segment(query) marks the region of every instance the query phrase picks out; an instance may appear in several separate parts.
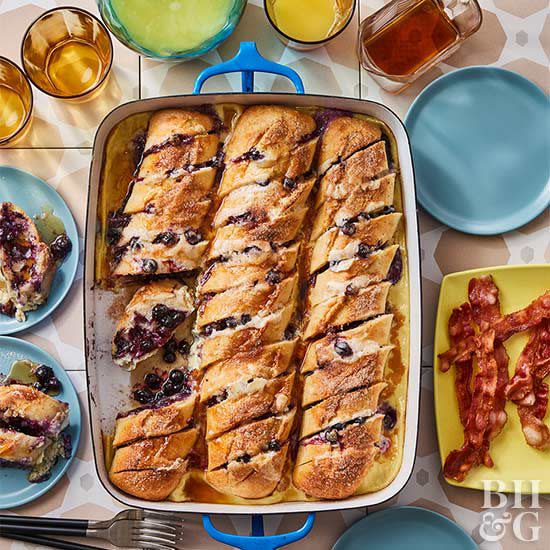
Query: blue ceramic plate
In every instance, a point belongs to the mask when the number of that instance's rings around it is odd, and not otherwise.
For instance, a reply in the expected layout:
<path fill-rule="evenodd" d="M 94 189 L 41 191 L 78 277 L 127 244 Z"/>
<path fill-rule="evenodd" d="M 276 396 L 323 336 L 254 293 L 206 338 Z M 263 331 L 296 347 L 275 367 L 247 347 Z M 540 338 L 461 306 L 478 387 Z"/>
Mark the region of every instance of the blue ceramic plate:
<path fill-rule="evenodd" d="M 72 442 L 72 454 L 68 460 L 60 459 L 53 469 L 51 477 L 46 481 L 39 483 L 31 483 L 26 479 L 27 472 L 13 468 L 0 468 L 0 509 L 11 509 L 34 500 L 45 493 L 57 483 L 67 470 L 77 451 L 81 430 L 81 411 L 76 391 L 64 369 L 51 356 L 34 345 L 23 340 L 8 337 L 0 336 L 0 374 L 7 374 L 15 360 L 27 359 L 37 363 L 42 363 L 52 367 L 62 386 L 62 391 L 56 398 L 69 404 L 70 409 L 68 433 L 70 434 Z"/>
<path fill-rule="evenodd" d="M 364 550 L 368 548 L 379 550 L 410 550 L 414 549 L 429 550 L 477 550 L 477 546 L 471 537 L 459 526 L 444 516 L 429 510 L 413 507 L 396 507 L 376 512 L 357 522 L 341 536 L 334 546 L 332 550 Z"/>
<path fill-rule="evenodd" d="M 550 129 L 550 104 L 547 97 L 535 84 L 513 72 L 491 67 L 470 67 L 449 73 L 431 83 L 412 104 L 405 120 L 412 146 L 418 200 L 427 211 L 445 224 L 464 232 L 485 235 L 502 233 L 524 225 L 543 211 L 550 202 L 549 170 Z"/>
<path fill-rule="evenodd" d="M 71 251 L 56 272 L 47 302 L 34 311 L 27 312 L 27 319 L 23 323 L 7 316 L 0 314 L 0 335 L 12 334 L 29 328 L 41 321 L 54 311 L 64 298 L 69 290 L 75 277 L 78 264 L 79 243 L 76 225 L 68 207 L 60 195 L 47 183 L 29 173 L 7 166 L 0 166 L 0 202 L 10 201 L 21 208 L 32 218 L 43 211 L 43 207 L 49 207 L 53 209 L 53 213 L 63 221 L 67 234 L 73 245 Z"/>

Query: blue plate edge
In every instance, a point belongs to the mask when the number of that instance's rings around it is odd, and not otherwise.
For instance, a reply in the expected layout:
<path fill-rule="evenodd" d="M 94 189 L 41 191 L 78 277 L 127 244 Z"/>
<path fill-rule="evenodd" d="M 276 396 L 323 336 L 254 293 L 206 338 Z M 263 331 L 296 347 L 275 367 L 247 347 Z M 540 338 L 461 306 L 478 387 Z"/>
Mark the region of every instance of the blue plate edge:
<path fill-rule="evenodd" d="M 544 212 L 550 205 L 550 191 L 547 191 L 548 197 L 546 201 L 541 201 L 541 208 L 535 208 L 528 214 L 512 225 L 508 225 L 504 222 L 500 225 L 486 230 L 448 221 L 439 211 L 433 211 L 430 204 L 425 200 L 423 191 L 417 180 L 416 191 L 417 201 L 424 210 L 440 222 L 455 230 L 472 235 L 487 236 L 500 235 L 514 231 L 528 224 Z M 411 103 L 404 118 L 403 123 L 409 134 L 409 140 L 411 131 L 409 124 L 413 118 L 412 114 L 426 98 L 429 93 L 444 80 L 460 73 L 471 72 L 480 72 L 492 71 L 505 73 L 509 77 L 515 79 L 539 93 L 548 101 L 549 97 L 536 83 L 516 72 L 505 68 L 486 65 L 472 65 L 452 70 L 436 78 L 427 85 Z M 413 148 L 411 142 L 411 154 Z"/>
<path fill-rule="evenodd" d="M 39 498 L 45 494 L 56 485 L 64 477 L 76 456 L 79 448 L 82 431 L 82 410 L 78 396 L 78 393 L 71 380 L 68 373 L 58 361 L 47 352 L 32 343 L 22 339 L 4 335 L 0 335 L 0 346 L 4 344 L 9 346 L 11 342 L 16 342 L 24 348 L 28 348 L 46 356 L 53 367 L 63 372 L 69 385 L 70 389 L 74 394 L 76 406 L 76 411 L 73 409 L 78 422 L 72 426 L 75 430 L 75 436 L 72 440 L 72 447 L 71 456 L 62 465 L 60 470 L 57 475 L 52 477 L 45 481 L 40 488 L 41 483 L 35 484 L 30 484 L 39 488 L 36 492 L 21 499 L 15 504 L 8 505 L 0 503 L 0 510 L 10 510 L 27 504 Z"/>
<path fill-rule="evenodd" d="M 77 238 L 75 244 L 73 241 L 73 248 L 70 254 L 74 253 L 75 257 L 74 266 L 68 273 L 68 282 L 66 288 L 62 289 L 60 296 L 51 303 L 49 299 L 36 310 L 37 311 L 45 307 L 49 307 L 49 311 L 43 315 L 31 320 L 26 320 L 18 326 L 16 325 L 11 328 L 4 329 L 0 327 L 0 336 L 9 336 L 23 332 L 46 320 L 56 310 L 66 297 L 72 287 L 75 280 L 80 258 L 80 243 L 77 225 L 71 210 L 65 200 L 55 188 L 43 179 L 29 172 L 13 166 L 2 164 L 0 166 L 0 172 L 5 169 L 13 171 L 23 175 L 25 177 L 31 177 L 37 180 L 42 184 L 48 187 L 59 199 L 65 206 L 67 210 L 71 227 Z M 67 222 L 63 220 L 64 224 Z"/>

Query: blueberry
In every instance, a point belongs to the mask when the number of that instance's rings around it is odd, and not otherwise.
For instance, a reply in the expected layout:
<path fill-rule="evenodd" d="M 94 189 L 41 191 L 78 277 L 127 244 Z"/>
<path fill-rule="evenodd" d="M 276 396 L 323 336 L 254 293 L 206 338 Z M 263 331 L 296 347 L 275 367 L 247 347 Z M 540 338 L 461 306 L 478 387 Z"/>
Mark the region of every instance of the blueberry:
<path fill-rule="evenodd" d="M 184 355 L 188 355 L 190 351 L 190 343 L 185 340 L 181 340 L 178 344 L 177 348 L 180 354 Z"/>
<path fill-rule="evenodd" d="M 366 258 L 371 254 L 373 249 L 368 245 L 364 243 L 360 243 L 358 247 L 357 254 L 358 256 L 362 258 Z"/>
<path fill-rule="evenodd" d="M 55 261 L 59 261 L 63 260 L 70 252 L 72 248 L 72 244 L 66 233 L 62 233 L 56 237 L 50 246 L 50 250 Z"/>
<path fill-rule="evenodd" d="M 350 356 L 354 353 L 348 343 L 341 339 L 336 339 L 334 346 L 335 351 L 338 355 L 342 357 L 346 357 Z"/>
<path fill-rule="evenodd" d="M 229 317 L 225 319 L 225 326 L 228 328 L 235 328 L 238 324 L 237 319 L 234 317 Z"/>
<path fill-rule="evenodd" d="M 160 376 L 158 374 L 154 373 L 147 373 L 144 378 L 144 382 L 147 387 L 151 389 L 157 389 L 160 387 L 162 380 Z"/>
<path fill-rule="evenodd" d="M 164 392 L 163 391 L 159 391 L 155 394 L 154 399 L 154 401 L 157 402 L 161 400 L 165 397 L 166 397 Z"/>
<path fill-rule="evenodd" d="M 48 380 L 47 385 L 48 390 L 52 391 L 53 392 L 59 392 L 61 389 L 61 384 L 59 380 L 55 377 L 53 377 Z"/>
<path fill-rule="evenodd" d="M 142 268 L 145 273 L 154 273 L 158 270 L 158 266 L 157 262 L 153 259 L 145 259 L 142 264 Z"/>
<path fill-rule="evenodd" d="M 120 230 L 115 229 L 113 228 L 109 228 L 106 235 L 106 239 L 108 244 L 112 246 L 113 245 L 117 243 L 120 238 L 121 234 Z"/>
<path fill-rule="evenodd" d="M 154 396 L 153 396 L 152 392 L 147 389 L 139 389 L 134 392 L 133 396 L 135 400 L 142 404 L 146 404 L 151 402 L 152 401 Z"/>
<path fill-rule="evenodd" d="M 295 180 L 291 178 L 285 177 L 283 181 L 283 187 L 287 190 L 292 190 L 296 188 L 296 182 Z"/>
<path fill-rule="evenodd" d="M 170 396 L 175 394 L 176 392 L 177 394 L 177 388 L 175 384 L 170 380 L 166 380 L 163 385 L 162 388 L 163 391 L 166 396 Z"/>
<path fill-rule="evenodd" d="M 238 462 L 244 463 L 248 463 L 251 461 L 251 457 L 248 453 L 244 453 L 244 454 L 240 456 L 235 460 Z"/>
<path fill-rule="evenodd" d="M 240 320 L 241 324 L 244 325 L 250 322 L 251 320 L 251 315 L 247 314 L 242 314 Z"/>
<path fill-rule="evenodd" d="M 175 362 L 176 358 L 176 357 L 175 353 L 169 352 L 165 352 L 163 356 L 164 361 L 167 363 L 171 363 Z"/>
<path fill-rule="evenodd" d="M 347 222 L 342 225 L 341 230 L 344 234 L 348 236 L 352 236 L 356 232 L 356 228 L 354 223 L 350 222 Z"/>
<path fill-rule="evenodd" d="M 164 348 L 165 352 L 170 353 L 175 353 L 177 350 L 177 344 L 176 340 L 172 338 L 164 345 Z"/>
<path fill-rule="evenodd" d="M 268 283 L 272 285 L 278 284 L 282 280 L 282 276 L 281 272 L 276 269 L 270 269 L 267 273 L 265 278 Z"/>
<path fill-rule="evenodd" d="M 279 451 L 281 447 L 280 446 L 279 442 L 275 439 L 271 439 L 267 445 L 267 451 Z"/>
<path fill-rule="evenodd" d="M 44 384 L 54 377 L 54 372 L 52 368 L 46 365 L 40 365 L 36 369 L 34 374 L 40 383 Z"/>
<path fill-rule="evenodd" d="M 202 235 L 198 232 L 191 229 L 189 229 L 184 232 L 184 235 L 187 241 L 190 245 L 195 245 L 199 243 L 202 239 Z"/>
<path fill-rule="evenodd" d="M 171 246 L 175 244 L 178 240 L 178 236 L 174 232 L 170 231 L 165 231 L 167 232 L 162 232 L 157 235 L 152 242 L 155 244 L 163 244 L 166 246 Z"/>
<path fill-rule="evenodd" d="M 169 376 L 169 380 L 173 382 L 175 384 L 182 384 L 185 380 L 185 375 L 181 370 L 177 369 L 174 369 L 170 371 Z"/>
<path fill-rule="evenodd" d="M 39 382 L 35 382 L 32 386 L 34 389 L 39 391 L 44 392 L 46 391 L 46 387 Z"/>

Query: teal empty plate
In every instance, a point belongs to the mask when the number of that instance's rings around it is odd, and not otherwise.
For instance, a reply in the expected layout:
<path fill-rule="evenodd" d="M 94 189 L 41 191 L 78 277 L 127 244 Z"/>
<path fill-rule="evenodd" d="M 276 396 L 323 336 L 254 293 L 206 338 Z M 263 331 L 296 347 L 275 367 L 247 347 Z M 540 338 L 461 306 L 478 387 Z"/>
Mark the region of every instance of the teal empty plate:
<path fill-rule="evenodd" d="M 63 367 L 48 354 L 36 346 L 23 340 L 10 337 L 0 336 L 0 374 L 8 373 L 14 361 L 18 360 L 27 359 L 37 363 L 42 363 L 51 367 L 62 386 L 62 390 L 56 398 L 69 404 L 69 426 L 67 430 L 71 437 L 72 443 L 72 451 L 71 456 L 68 460 L 60 459 L 54 467 L 50 479 L 40 483 L 31 483 L 26 479 L 27 471 L 11 468 L 0 468 L 0 509 L 11 509 L 30 502 L 41 496 L 54 486 L 62 477 L 69 467 L 76 454 L 80 438 L 81 428 L 81 411 L 76 391 Z"/>
<path fill-rule="evenodd" d="M 444 516 L 429 510 L 415 507 L 396 507 L 373 513 L 356 523 L 341 536 L 334 546 L 332 550 L 363 550 L 372 548 L 378 550 L 477 550 L 477 546 L 471 537 L 459 526 Z"/>
<path fill-rule="evenodd" d="M 21 322 L 0 313 L 0 335 L 12 334 L 30 328 L 44 319 L 56 309 L 68 292 L 74 280 L 78 266 L 79 242 L 76 224 L 68 207 L 57 191 L 44 181 L 31 174 L 9 166 L 0 166 L 0 202 L 12 202 L 24 210 L 29 217 L 34 218 L 34 216 L 42 213 L 44 208 L 53 210 L 53 214 L 62 220 L 67 234 L 72 244 L 71 252 L 64 260 L 56 272 L 47 301 L 34 311 L 27 312 L 26 321 Z"/>
<path fill-rule="evenodd" d="M 490 67 L 469 67 L 449 73 L 432 82 L 418 97 L 411 106 L 405 120 L 412 147 L 418 202 L 432 215 L 448 226 L 467 233 L 488 235 L 506 232 L 526 224 L 547 208 L 550 202 L 550 104 L 548 98 L 536 85 L 514 72 Z"/>

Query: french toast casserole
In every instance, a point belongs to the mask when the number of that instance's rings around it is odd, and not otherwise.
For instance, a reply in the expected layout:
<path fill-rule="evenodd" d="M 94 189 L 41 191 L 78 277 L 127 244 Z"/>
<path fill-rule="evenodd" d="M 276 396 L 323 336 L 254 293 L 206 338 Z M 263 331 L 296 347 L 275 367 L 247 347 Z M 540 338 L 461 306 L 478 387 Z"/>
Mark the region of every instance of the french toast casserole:
<path fill-rule="evenodd" d="M 237 504 L 344 498 L 382 489 L 398 474 L 402 458 L 408 366 L 408 270 L 397 150 L 391 131 L 377 119 L 344 111 L 274 105 L 219 104 L 195 109 L 172 109 L 134 115 L 117 124 L 108 138 L 101 177 L 95 262 L 96 284 L 113 297 L 112 369 L 128 369 L 127 405 L 118 407 L 113 433 L 104 433 L 106 464 L 112 483 L 129 494 L 148 500 L 194 501 Z"/>

